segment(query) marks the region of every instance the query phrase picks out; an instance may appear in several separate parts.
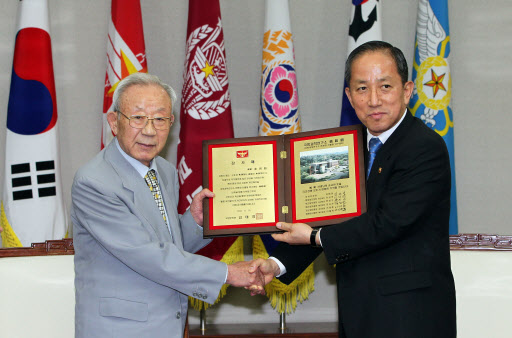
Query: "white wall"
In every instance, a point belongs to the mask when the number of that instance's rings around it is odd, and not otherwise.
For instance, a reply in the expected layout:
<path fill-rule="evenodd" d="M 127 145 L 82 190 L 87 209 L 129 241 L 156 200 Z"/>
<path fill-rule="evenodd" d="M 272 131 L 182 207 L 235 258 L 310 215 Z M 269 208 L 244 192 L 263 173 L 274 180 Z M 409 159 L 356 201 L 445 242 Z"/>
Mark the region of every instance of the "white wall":
<path fill-rule="evenodd" d="M 450 0 L 449 5 L 450 15 L 452 88 L 455 129 L 455 143 L 459 228 L 460 232 L 511 234 L 508 220 L 512 219 L 512 208 L 508 206 L 512 182 L 508 177 L 512 169 L 508 144 L 512 143 L 511 133 L 507 130 L 512 122 L 512 115 L 508 110 L 512 46 L 511 2 L 506 0 L 485 1 L 467 0 Z M 110 0 L 71 1 L 50 0 L 51 31 L 58 102 L 60 141 L 65 201 L 70 205 L 70 188 L 74 172 L 99 150 L 103 87 L 106 66 L 107 22 L 110 11 Z M 351 1 L 315 0 L 290 0 L 291 23 L 294 39 L 301 114 L 304 131 L 339 126 L 344 63 L 347 52 L 347 36 Z M 221 4 L 235 131 L 235 136 L 253 136 L 257 134 L 262 35 L 264 19 L 264 0 L 221 0 Z M 142 0 L 142 7 L 149 70 L 181 91 L 187 15 L 187 0 Z M 403 50 L 410 65 L 412 64 L 417 2 L 409 0 L 383 1 L 383 37 Z M 6 121 L 6 111 L 9 91 L 18 1 L 0 2 L 0 121 Z M 336 319 L 333 270 L 320 257 L 317 266 L 316 290 L 308 301 L 288 321 Z M 221 305 L 208 312 L 209 319 L 218 322 L 229 322 L 241 317 L 245 320 L 278 319 L 264 299 L 252 299 L 241 290 L 229 293 Z M 173 128 L 166 156 L 171 162 L 175 162 L 179 128 L 178 122 Z M 4 147 L 0 145 L 0 174 L 4 172 Z M 5 137 L 5 123 L 1 122 L 0 139 L 3 144 Z"/>

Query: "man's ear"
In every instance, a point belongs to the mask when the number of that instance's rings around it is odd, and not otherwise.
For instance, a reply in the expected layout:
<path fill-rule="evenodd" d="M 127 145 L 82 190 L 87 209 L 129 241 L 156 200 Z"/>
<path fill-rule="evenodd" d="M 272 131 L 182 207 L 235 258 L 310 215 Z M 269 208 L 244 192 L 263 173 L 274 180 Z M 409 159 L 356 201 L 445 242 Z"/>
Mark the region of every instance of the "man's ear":
<path fill-rule="evenodd" d="M 109 111 L 107 114 L 107 120 L 112 131 L 114 135 L 117 135 L 118 131 L 118 122 L 117 113 L 112 111 Z"/>
<path fill-rule="evenodd" d="M 409 81 L 405 83 L 404 88 L 404 99 L 405 105 L 409 105 L 408 104 L 413 93 L 414 87 L 414 82 L 410 81 Z"/>

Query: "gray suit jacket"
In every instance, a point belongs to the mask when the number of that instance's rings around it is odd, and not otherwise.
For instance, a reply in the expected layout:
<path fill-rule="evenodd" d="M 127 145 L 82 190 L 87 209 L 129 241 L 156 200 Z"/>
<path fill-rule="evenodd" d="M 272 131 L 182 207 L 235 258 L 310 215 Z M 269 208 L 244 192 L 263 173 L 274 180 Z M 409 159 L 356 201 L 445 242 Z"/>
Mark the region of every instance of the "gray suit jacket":
<path fill-rule="evenodd" d="M 76 173 L 72 189 L 72 216 L 74 227 L 76 306 L 75 311 L 75 323 L 76 337 L 182 337 L 187 310 L 187 295 L 211 303 L 215 301 L 225 280 L 227 269 L 226 264 L 190 253 L 205 246 L 209 241 L 202 239 L 202 231 L 188 211 L 182 216 L 177 214 L 178 182 L 176 170 L 170 163 L 160 157 L 155 159 L 159 175 L 161 189 L 172 233 L 172 238 L 147 185 L 130 163 L 126 161 L 117 148 L 115 142 L 111 142 L 107 147 Z"/>

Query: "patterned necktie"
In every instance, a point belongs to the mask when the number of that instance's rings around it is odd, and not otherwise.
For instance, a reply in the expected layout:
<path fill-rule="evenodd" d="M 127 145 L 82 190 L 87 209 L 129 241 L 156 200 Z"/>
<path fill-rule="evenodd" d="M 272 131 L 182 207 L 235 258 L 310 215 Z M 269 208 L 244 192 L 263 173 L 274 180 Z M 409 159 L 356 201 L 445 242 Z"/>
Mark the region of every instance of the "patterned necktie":
<path fill-rule="evenodd" d="M 163 199 L 162 200 L 160 189 L 157 178 L 155 174 L 155 170 L 154 169 L 150 169 L 144 178 L 153 195 L 155 201 L 161 213 L 165 223 L 166 223 L 167 226 L 167 222 L 164 208 Z"/>
<path fill-rule="evenodd" d="M 372 165 L 376 156 L 378 150 L 379 150 L 382 145 L 382 143 L 378 137 L 372 137 L 369 142 L 369 158 L 367 172 L 367 179 L 369 175 L 371 170 Z"/>

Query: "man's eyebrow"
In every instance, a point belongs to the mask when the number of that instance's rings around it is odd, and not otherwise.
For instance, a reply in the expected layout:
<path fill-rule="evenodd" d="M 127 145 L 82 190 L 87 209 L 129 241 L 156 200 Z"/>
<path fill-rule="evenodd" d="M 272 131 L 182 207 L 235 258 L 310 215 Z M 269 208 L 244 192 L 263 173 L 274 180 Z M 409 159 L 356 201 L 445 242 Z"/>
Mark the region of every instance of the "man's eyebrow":
<path fill-rule="evenodd" d="M 166 112 L 166 107 L 162 107 L 157 109 L 156 108 L 155 112 Z M 135 109 L 136 112 L 142 112 L 140 111 L 144 112 L 144 108 L 136 106 Z"/>
<path fill-rule="evenodd" d="M 389 81 L 392 77 L 388 75 L 377 79 L 377 81 L 381 82 L 385 81 Z"/>
<path fill-rule="evenodd" d="M 358 84 L 363 84 L 368 82 L 367 80 L 361 79 L 354 79 L 354 81 Z"/>

